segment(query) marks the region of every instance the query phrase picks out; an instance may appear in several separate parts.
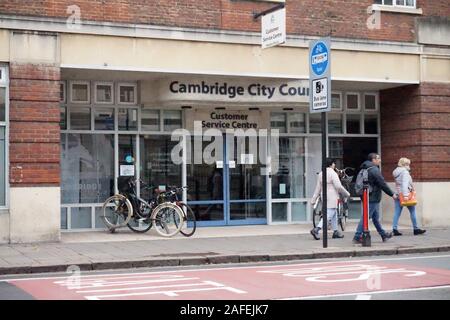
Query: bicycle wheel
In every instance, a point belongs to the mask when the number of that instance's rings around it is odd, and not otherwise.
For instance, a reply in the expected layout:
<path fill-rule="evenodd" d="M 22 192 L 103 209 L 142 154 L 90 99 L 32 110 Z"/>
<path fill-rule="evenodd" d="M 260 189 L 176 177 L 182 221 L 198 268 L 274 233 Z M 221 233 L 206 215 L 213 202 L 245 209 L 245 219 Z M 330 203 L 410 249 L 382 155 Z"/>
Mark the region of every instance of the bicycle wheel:
<path fill-rule="evenodd" d="M 134 232 L 139 233 L 144 233 L 151 229 L 152 225 L 152 223 L 151 219 L 147 218 L 148 219 L 142 218 L 136 218 L 130 220 L 127 225 L 129 229 L 130 229 Z"/>
<path fill-rule="evenodd" d="M 318 204 L 314 206 L 313 211 L 313 224 L 314 228 L 320 227 L 321 228 L 323 227 L 318 225 L 322 217 L 322 205 L 321 200 L 317 200 L 320 202 Z"/>
<path fill-rule="evenodd" d="M 122 227 L 128 224 L 128 223 L 131 218 L 133 210 L 130 201 L 124 196 L 120 194 L 115 194 L 107 199 L 104 203 L 102 207 L 102 213 L 101 218 L 109 230 L 113 232 L 118 228 Z"/>
<path fill-rule="evenodd" d="M 347 218 L 347 213 L 344 205 L 340 202 L 339 201 L 337 210 L 338 216 L 338 221 L 342 231 L 345 231 L 346 224 Z"/>
<path fill-rule="evenodd" d="M 152 217 L 151 219 L 157 232 L 162 236 L 166 237 L 170 237 L 174 235 L 179 232 L 182 226 L 183 218 L 183 212 L 181 208 L 174 204 L 166 202 L 157 206 L 152 213 Z"/>
<path fill-rule="evenodd" d="M 183 221 L 182 226 L 180 230 L 180 233 L 187 237 L 191 236 L 195 233 L 196 229 L 196 219 L 195 215 L 193 211 L 187 204 L 180 202 L 176 203 L 183 211 Z"/>

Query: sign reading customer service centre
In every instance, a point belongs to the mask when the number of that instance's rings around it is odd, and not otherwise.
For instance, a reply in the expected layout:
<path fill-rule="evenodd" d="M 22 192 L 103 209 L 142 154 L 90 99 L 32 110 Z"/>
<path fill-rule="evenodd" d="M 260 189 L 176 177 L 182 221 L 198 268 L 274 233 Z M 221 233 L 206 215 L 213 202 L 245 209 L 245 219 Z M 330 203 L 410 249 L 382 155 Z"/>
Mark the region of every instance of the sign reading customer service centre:
<path fill-rule="evenodd" d="M 330 56 L 330 48 L 331 41 L 329 37 L 310 42 L 309 60 L 310 72 L 310 112 L 315 113 L 331 111 L 331 80 L 330 63 L 331 65 Z"/>
<path fill-rule="evenodd" d="M 284 43 L 286 40 L 286 9 L 284 8 L 274 12 L 264 15 L 261 20 L 262 25 L 261 34 L 261 44 L 263 49 L 275 46 Z"/>

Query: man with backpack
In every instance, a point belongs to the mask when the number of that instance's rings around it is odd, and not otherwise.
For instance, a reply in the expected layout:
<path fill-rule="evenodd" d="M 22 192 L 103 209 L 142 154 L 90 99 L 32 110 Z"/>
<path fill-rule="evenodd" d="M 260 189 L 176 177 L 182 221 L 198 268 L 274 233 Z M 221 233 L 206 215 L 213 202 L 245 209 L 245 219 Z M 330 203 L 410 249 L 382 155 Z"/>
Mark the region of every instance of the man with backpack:
<path fill-rule="evenodd" d="M 381 191 L 397 200 L 397 195 L 392 191 L 386 183 L 378 166 L 381 164 L 381 158 L 379 154 L 375 153 L 370 153 L 367 160 L 361 165 L 355 186 L 355 190 L 358 195 L 362 196 L 362 190 L 365 176 L 367 178 L 369 187 L 369 216 L 381 237 L 383 242 L 392 237 L 392 233 L 384 231 L 379 221 L 379 208 L 381 200 Z M 363 222 L 362 216 L 353 239 L 353 243 L 358 244 L 362 244 Z"/>

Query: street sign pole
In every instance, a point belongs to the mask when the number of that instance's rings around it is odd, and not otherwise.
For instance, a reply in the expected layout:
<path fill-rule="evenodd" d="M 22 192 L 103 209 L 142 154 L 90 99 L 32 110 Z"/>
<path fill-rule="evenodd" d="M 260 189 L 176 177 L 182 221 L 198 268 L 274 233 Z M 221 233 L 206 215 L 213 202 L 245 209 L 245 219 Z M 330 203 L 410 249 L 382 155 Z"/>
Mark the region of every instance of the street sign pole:
<path fill-rule="evenodd" d="M 323 223 L 322 227 L 323 233 L 323 248 L 327 248 L 328 244 L 328 230 L 327 207 L 327 185 L 326 152 L 326 148 L 327 136 L 326 127 L 327 129 L 326 120 L 326 112 L 321 112 L 321 119 L 322 141 L 322 198 L 323 196 L 322 203 L 322 211 Z"/>
<path fill-rule="evenodd" d="M 327 121 L 326 112 L 331 111 L 331 73 L 330 69 L 331 61 L 331 39 L 329 37 L 310 42 L 309 58 L 310 74 L 310 113 L 321 113 L 322 147 L 322 213 L 323 223 L 322 227 L 323 233 L 323 248 L 327 248 L 328 242 L 327 195 L 326 149 L 327 143 Z"/>

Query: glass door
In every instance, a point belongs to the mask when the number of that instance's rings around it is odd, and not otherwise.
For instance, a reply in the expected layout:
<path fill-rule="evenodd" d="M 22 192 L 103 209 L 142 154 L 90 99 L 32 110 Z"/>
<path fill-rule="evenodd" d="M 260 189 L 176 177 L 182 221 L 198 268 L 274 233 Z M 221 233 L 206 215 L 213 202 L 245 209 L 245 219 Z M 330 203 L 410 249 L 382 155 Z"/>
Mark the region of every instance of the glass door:
<path fill-rule="evenodd" d="M 211 141 L 206 141 L 201 137 L 191 137 L 191 151 L 188 155 L 188 160 L 186 168 L 187 172 L 187 184 L 189 188 L 187 193 L 188 197 L 188 203 L 194 212 L 196 217 L 198 226 L 226 225 L 224 210 L 225 208 L 225 180 L 223 154 L 223 141 L 217 137 L 211 137 Z M 209 148 L 215 141 L 220 149 L 210 153 Z M 211 159 L 211 155 L 217 160 Z"/>
<path fill-rule="evenodd" d="M 225 174 L 226 176 L 227 201 L 226 216 L 227 224 L 233 225 L 252 224 L 266 224 L 266 175 L 263 174 L 265 167 L 260 160 L 266 158 L 266 141 L 262 141 L 260 146 L 260 137 L 244 137 L 228 136 L 225 151 L 227 161 Z"/>

